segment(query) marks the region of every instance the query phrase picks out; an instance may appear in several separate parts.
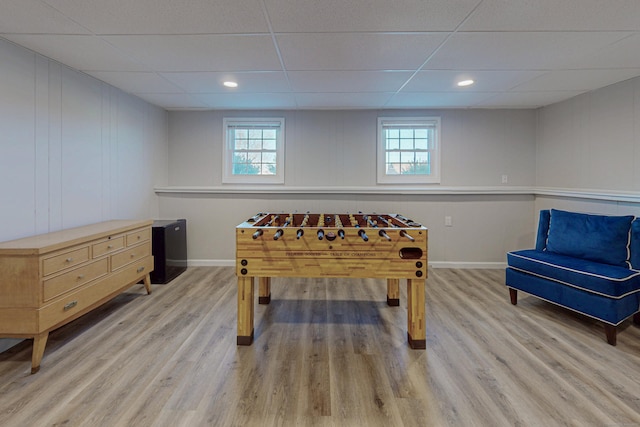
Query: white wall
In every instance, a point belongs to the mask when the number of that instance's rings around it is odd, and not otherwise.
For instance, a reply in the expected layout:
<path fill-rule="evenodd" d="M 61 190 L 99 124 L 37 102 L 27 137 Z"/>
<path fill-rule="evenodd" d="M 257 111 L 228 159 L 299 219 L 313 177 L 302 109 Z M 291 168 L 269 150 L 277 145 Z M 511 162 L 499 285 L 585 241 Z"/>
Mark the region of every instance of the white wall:
<path fill-rule="evenodd" d="M 167 160 L 167 113 L 108 85 L 6 41 L 0 40 L 0 241 L 8 240 L 106 220 L 124 218 L 140 219 L 159 217 L 159 204 L 152 187 L 168 183 Z M 8 347 L 9 340 L 0 340 L 0 351 Z"/>
<path fill-rule="evenodd" d="M 543 188 L 560 189 L 566 192 L 566 196 L 545 195 L 536 197 L 535 210 L 552 208 L 608 214 L 632 214 L 640 216 L 640 205 L 633 200 L 640 190 L 640 78 L 634 78 L 540 109 L 537 130 L 536 185 Z M 601 199 L 584 197 L 594 192 L 606 195 Z"/>
<path fill-rule="evenodd" d="M 122 92 L 104 83 L 0 39 L 0 178 L 0 225 L 1 241 L 117 218 L 151 218 L 159 215 L 158 201 L 152 187 L 168 183 L 167 160 L 167 112 Z"/>
<path fill-rule="evenodd" d="M 377 116 L 406 115 L 436 115 L 442 118 L 442 184 L 428 188 L 449 188 L 451 194 L 438 195 L 348 194 L 262 194 L 259 186 L 253 186 L 254 193 L 222 194 L 160 194 L 160 212 L 166 218 L 186 218 L 188 222 L 188 250 L 191 263 L 222 263 L 234 260 L 234 229 L 237 224 L 260 211 L 300 211 L 348 212 L 367 211 L 401 213 L 429 227 L 429 260 L 446 265 L 475 264 L 498 265 L 503 262 L 507 250 L 533 245 L 533 195 L 454 195 L 457 188 L 484 188 L 501 186 L 501 176 L 507 173 L 510 186 L 533 186 L 535 179 L 535 146 L 536 112 L 532 110 L 465 110 L 415 111 L 340 110 L 336 111 L 311 111 L 253 112 L 235 111 L 169 112 L 169 186 L 205 186 L 222 187 L 223 116 L 284 116 L 286 121 L 286 168 L 284 189 L 291 187 L 338 187 L 389 188 L 375 185 Z M 453 227 L 444 227 L 445 215 L 452 216 Z"/>

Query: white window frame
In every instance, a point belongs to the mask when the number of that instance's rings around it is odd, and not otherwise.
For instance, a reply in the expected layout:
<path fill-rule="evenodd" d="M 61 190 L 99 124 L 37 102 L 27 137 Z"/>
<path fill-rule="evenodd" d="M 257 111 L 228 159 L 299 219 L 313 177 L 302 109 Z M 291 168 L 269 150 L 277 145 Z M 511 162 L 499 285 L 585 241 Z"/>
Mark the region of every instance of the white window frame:
<path fill-rule="evenodd" d="M 222 182 L 234 184 L 284 184 L 284 156 L 285 140 L 284 136 L 285 130 L 285 121 L 283 117 L 255 118 L 242 118 L 230 117 L 228 118 L 223 118 L 224 143 L 223 164 L 223 175 Z M 233 159 L 234 151 L 233 142 L 230 137 L 232 129 L 239 126 L 261 127 L 278 127 L 276 142 L 276 174 L 271 175 L 251 174 L 233 174 Z"/>
<path fill-rule="evenodd" d="M 377 183 L 382 184 L 435 184 L 440 183 L 440 136 L 441 122 L 440 117 L 430 117 L 379 117 L 377 129 Z M 428 151 L 430 154 L 430 174 L 387 174 L 386 165 L 386 141 L 384 129 L 394 125 L 407 127 L 416 126 L 428 126 L 434 128 L 434 139 L 429 141 Z"/>

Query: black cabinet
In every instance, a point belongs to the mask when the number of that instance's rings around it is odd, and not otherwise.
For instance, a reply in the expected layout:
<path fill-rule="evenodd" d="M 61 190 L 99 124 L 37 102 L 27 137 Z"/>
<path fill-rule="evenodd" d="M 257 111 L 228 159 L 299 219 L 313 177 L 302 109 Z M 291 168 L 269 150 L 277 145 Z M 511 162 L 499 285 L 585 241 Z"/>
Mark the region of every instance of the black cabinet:
<path fill-rule="evenodd" d="M 186 219 L 179 219 L 177 220 L 157 220 L 153 222 L 152 229 L 152 253 L 154 257 L 154 271 L 150 274 L 151 282 L 158 284 L 166 284 L 175 278 L 187 269 L 187 238 Z"/>

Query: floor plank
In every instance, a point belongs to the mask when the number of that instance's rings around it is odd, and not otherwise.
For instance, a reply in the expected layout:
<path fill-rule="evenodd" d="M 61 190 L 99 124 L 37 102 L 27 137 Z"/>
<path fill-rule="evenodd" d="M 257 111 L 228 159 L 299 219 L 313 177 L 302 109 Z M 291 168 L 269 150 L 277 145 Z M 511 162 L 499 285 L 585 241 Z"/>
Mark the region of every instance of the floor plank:
<path fill-rule="evenodd" d="M 427 350 L 410 350 L 406 335 L 406 286 L 401 286 L 401 307 L 386 305 L 386 281 L 369 279 L 273 279 L 271 304 L 255 306 L 255 343 L 251 346 L 236 346 L 236 279 L 232 267 L 194 267 L 167 285 L 153 285 L 153 293 L 147 297 L 142 287 L 135 287 L 89 314 L 51 333 L 40 372 L 30 376 L 31 343 L 26 341 L 0 354 L 0 425 L 5 426 L 342 426 L 640 426 L 640 328 L 628 321 L 621 326 L 616 347 L 607 345 L 601 323 L 521 293 L 517 307 L 510 304 L 502 270 L 431 269 L 426 287 Z"/>

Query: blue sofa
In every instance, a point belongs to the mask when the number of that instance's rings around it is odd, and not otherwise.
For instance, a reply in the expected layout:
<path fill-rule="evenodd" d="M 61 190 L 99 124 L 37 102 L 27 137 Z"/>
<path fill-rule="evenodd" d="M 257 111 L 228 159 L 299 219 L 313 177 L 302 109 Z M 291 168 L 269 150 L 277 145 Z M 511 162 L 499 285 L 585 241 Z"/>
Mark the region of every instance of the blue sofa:
<path fill-rule="evenodd" d="M 513 251 L 507 254 L 506 285 L 509 289 L 512 304 L 517 305 L 517 291 L 520 290 L 547 301 L 599 320 L 603 322 L 608 344 L 616 345 L 617 326 L 632 315 L 635 324 L 640 324 L 640 220 L 630 216 L 613 216 L 585 214 L 552 209 L 540 211 L 537 236 L 535 249 Z"/>

